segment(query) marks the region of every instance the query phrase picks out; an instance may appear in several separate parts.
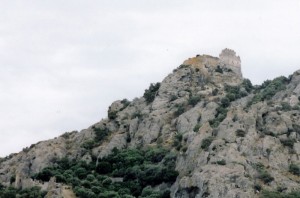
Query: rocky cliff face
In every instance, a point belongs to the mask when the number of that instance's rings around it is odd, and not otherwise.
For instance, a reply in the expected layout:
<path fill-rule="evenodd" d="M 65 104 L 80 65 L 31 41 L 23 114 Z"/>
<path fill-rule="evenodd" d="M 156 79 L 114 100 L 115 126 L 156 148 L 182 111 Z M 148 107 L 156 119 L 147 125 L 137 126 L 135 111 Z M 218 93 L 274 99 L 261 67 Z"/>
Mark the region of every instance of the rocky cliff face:
<path fill-rule="evenodd" d="M 1 160 L 0 169 L 0 180 L 2 184 L 18 187 L 27 187 L 38 185 L 47 190 L 49 184 L 31 180 L 30 176 L 53 164 L 56 159 L 66 156 L 76 159 L 81 159 L 89 162 L 94 157 L 101 158 L 111 153 L 113 148 L 139 148 L 151 145 L 160 145 L 177 153 L 176 168 L 180 174 L 171 188 L 171 197 L 181 198 L 196 197 L 259 197 L 262 189 L 273 191 L 279 190 L 287 192 L 299 189 L 300 175 L 290 167 L 300 167 L 300 113 L 299 109 L 300 83 L 300 70 L 296 72 L 288 78 L 281 77 L 274 80 L 265 82 L 262 86 L 253 87 L 249 81 L 242 78 L 240 57 L 236 56 L 234 51 L 225 48 L 221 53 L 219 58 L 206 55 L 197 56 L 187 60 L 164 79 L 160 84 L 150 87 L 144 97 L 137 98 L 130 102 L 126 100 L 115 101 L 109 108 L 108 117 L 80 132 L 67 133 L 55 139 L 37 143 L 17 154 L 13 154 Z M 99 138 L 97 131 L 105 132 L 105 139 L 95 144 L 95 139 Z"/>

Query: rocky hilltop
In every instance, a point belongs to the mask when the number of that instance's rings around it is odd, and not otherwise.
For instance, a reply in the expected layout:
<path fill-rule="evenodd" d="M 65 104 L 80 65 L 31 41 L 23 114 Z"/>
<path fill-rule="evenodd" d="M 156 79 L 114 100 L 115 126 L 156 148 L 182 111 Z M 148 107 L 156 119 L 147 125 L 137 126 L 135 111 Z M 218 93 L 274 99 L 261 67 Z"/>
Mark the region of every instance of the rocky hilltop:
<path fill-rule="evenodd" d="M 145 92 L 143 97 L 129 101 L 125 99 L 113 102 L 108 110 L 108 117 L 80 132 L 70 132 L 51 140 L 41 142 L 24 149 L 19 153 L 10 155 L 0 161 L 0 181 L 3 186 L 12 186 L 16 188 L 28 188 L 38 186 L 47 191 L 46 197 L 61 197 L 65 184 L 72 185 L 78 197 L 85 197 L 83 190 L 90 197 L 171 197 L 180 198 L 209 197 L 213 198 L 236 197 L 242 198 L 300 196 L 300 108 L 299 104 L 300 94 L 300 70 L 287 78 L 281 77 L 266 81 L 261 86 L 253 86 L 249 80 L 243 79 L 241 69 L 241 60 L 232 49 L 224 49 L 218 58 L 207 55 L 198 55 L 185 61 L 160 83 L 152 84 Z M 80 188 L 66 178 L 66 171 L 58 174 L 53 173 L 59 166 L 62 170 L 62 159 L 89 164 L 93 164 L 95 171 L 91 171 L 89 176 L 81 178 L 88 180 L 89 184 L 79 182 Z M 146 159 L 138 165 L 132 164 L 122 173 L 119 168 L 125 164 L 114 165 L 113 156 L 125 156 L 124 151 L 142 152 Z M 132 177 L 142 188 L 134 191 L 129 187 L 122 191 L 117 191 L 113 184 L 120 185 Z M 150 175 L 155 175 L 158 169 L 164 170 L 159 181 L 155 178 L 142 180 L 136 173 L 140 172 L 147 178 L 147 171 L 152 171 Z M 94 185 L 95 178 L 101 178 L 107 176 L 102 182 L 98 190 Z M 155 160 L 149 160 L 155 164 L 149 165 L 147 157 Z M 104 194 L 107 185 L 110 190 Z M 173 168 L 174 172 L 165 172 Z M 157 192 L 164 191 L 164 195 Z M 123 158 L 119 157 L 120 164 Z M 111 166 L 113 170 L 106 169 Z"/>

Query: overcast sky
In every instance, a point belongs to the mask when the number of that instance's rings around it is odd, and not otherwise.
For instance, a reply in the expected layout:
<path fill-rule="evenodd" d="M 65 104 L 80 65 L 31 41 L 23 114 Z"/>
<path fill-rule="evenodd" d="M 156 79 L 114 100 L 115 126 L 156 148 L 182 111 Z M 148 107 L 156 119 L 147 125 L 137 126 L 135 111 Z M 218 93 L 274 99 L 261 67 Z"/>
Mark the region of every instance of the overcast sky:
<path fill-rule="evenodd" d="M 300 68 L 300 0 L 194 0 L 165 0 L 161 1 L 147 0 L 83 0 L 45 0 L 41 1 L 25 0 L 4 1 L 0 2 L 0 131 L 0 157 L 19 150 L 37 141 L 53 138 L 67 131 L 80 130 L 89 126 L 105 117 L 108 107 L 114 100 L 126 98 L 131 99 L 141 96 L 150 83 L 160 81 L 184 60 L 197 54 L 208 54 L 217 56 L 224 47 L 234 49 L 241 57 L 243 75 L 255 84 L 282 75 L 287 76 Z"/>

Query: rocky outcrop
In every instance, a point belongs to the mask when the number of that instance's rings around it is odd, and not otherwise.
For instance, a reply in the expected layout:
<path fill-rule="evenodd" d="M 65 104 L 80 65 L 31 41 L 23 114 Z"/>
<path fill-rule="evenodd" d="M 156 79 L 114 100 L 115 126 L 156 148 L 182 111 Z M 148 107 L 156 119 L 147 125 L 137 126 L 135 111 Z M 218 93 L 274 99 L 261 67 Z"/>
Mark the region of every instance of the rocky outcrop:
<path fill-rule="evenodd" d="M 300 82 L 300 71 L 295 72 L 290 78 L 285 81 L 285 88 L 274 93 L 271 89 L 267 94 L 273 93 L 268 99 L 257 99 L 262 88 L 255 91 L 249 89 L 242 78 L 240 57 L 232 50 L 224 49 L 218 58 L 206 55 L 196 56 L 185 61 L 162 81 L 158 90 L 154 94 L 154 100 L 149 102 L 143 97 L 137 98 L 130 102 L 125 100 L 113 102 L 108 111 L 108 119 L 104 119 L 87 129 L 77 132 L 67 133 L 55 139 L 37 143 L 17 154 L 13 154 L 2 161 L 0 168 L 0 180 L 3 184 L 10 185 L 12 176 L 16 178 L 12 184 L 18 187 L 24 187 L 30 185 L 38 185 L 30 177 L 45 167 L 55 163 L 56 158 L 68 157 L 90 161 L 92 157 L 101 158 L 111 153 L 114 148 L 140 148 L 152 145 L 160 145 L 177 152 L 176 168 L 179 172 L 176 182 L 172 185 L 171 196 L 178 198 L 201 197 L 259 197 L 261 189 L 272 190 L 283 189 L 287 192 L 299 189 L 300 177 L 289 172 L 289 165 L 294 164 L 300 166 L 300 114 L 299 110 Z M 106 137 L 97 137 L 98 131 L 105 132 Z M 270 177 L 267 181 L 264 177 Z"/>

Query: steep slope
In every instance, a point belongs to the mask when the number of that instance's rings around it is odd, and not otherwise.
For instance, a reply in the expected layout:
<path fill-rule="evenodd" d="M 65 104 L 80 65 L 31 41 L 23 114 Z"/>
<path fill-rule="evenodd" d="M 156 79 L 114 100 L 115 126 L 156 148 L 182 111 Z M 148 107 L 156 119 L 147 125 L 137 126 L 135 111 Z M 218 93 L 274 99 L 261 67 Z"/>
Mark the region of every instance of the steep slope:
<path fill-rule="evenodd" d="M 13 154 L 1 160 L 0 169 L 0 180 L 2 184 L 25 188 L 35 186 L 40 186 L 45 190 L 51 190 L 51 185 L 31 178 L 46 167 L 56 166 L 58 160 L 66 156 L 71 159 L 97 163 L 112 153 L 114 148 L 119 149 L 161 147 L 176 154 L 176 169 L 179 174 L 176 180 L 169 188 L 171 197 L 183 198 L 188 197 L 251 197 L 268 196 L 268 192 L 261 190 L 276 191 L 287 193 L 299 189 L 300 176 L 300 114 L 299 110 L 300 82 L 300 71 L 296 72 L 288 78 L 280 77 L 253 88 L 250 81 L 242 78 L 240 57 L 236 56 L 234 51 L 225 48 L 218 58 L 206 55 L 198 55 L 187 60 L 164 79 L 161 83 L 153 84 L 145 92 L 144 97 L 137 98 L 130 102 L 126 100 L 115 101 L 109 108 L 107 118 L 80 132 L 66 133 L 60 137 L 33 145 L 17 154 Z"/>

